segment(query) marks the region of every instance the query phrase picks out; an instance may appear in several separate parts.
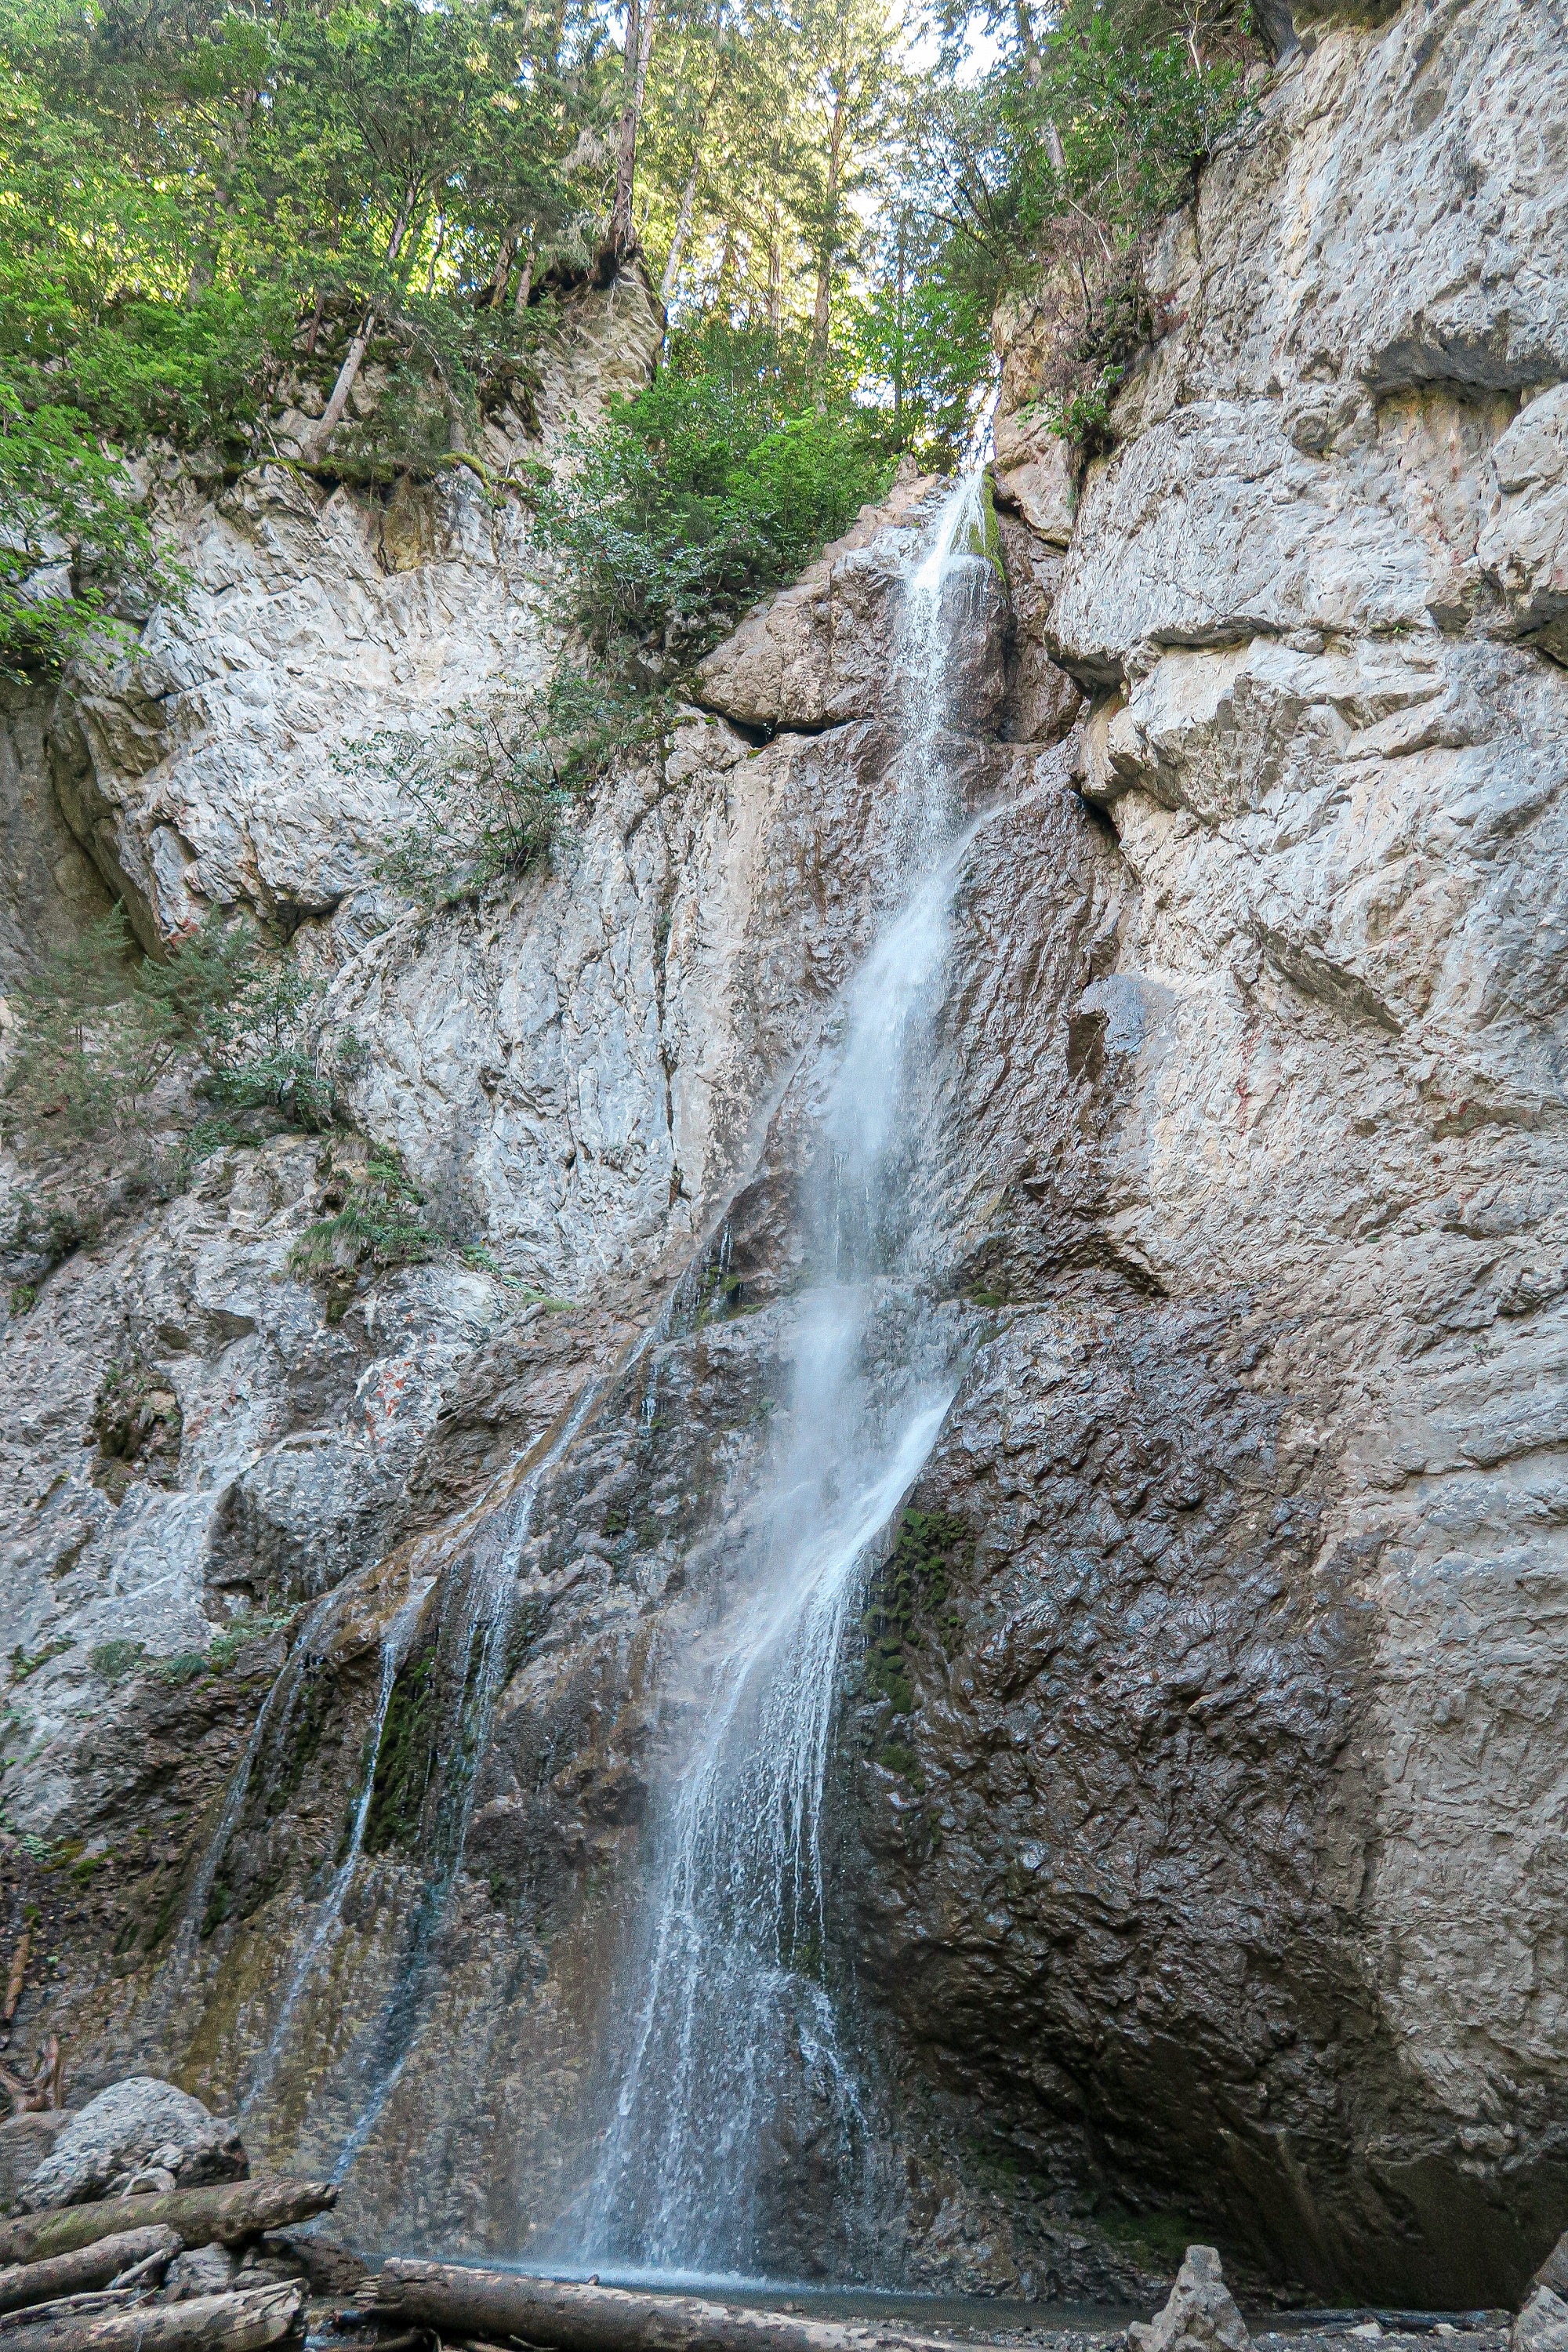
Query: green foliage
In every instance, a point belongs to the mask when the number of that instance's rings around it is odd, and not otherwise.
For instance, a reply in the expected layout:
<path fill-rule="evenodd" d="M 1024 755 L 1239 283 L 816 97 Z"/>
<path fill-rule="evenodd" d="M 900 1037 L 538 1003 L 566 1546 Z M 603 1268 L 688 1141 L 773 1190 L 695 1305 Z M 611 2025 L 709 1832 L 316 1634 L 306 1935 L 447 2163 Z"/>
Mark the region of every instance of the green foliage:
<path fill-rule="evenodd" d="M 310 1045 L 319 986 L 269 948 L 251 924 L 211 915 L 162 961 L 138 956 L 121 907 L 49 955 L 16 992 L 16 1042 L 5 1085 L 11 1124 L 31 1139 L 150 1133 L 160 1119 L 182 1116 L 179 1105 L 159 1100 L 159 1089 L 184 1066 L 215 1112 L 191 1125 L 190 1140 L 197 1153 L 245 1135 L 244 1116 L 264 1111 L 309 1132 L 330 1125 L 333 1110 L 332 1077 L 321 1073 Z"/>
<path fill-rule="evenodd" d="M 926 1784 L 923 1769 L 915 1752 L 905 1743 L 894 1740 L 885 1743 L 878 1752 L 876 1760 L 885 1768 L 910 1782 L 918 1791 L 923 1792 Z"/>
<path fill-rule="evenodd" d="M 234 1906 L 233 1893 L 226 1881 L 219 1877 L 214 1881 L 199 1928 L 200 1939 L 205 1940 L 232 1916 Z M 153 1941 L 159 1940 L 166 1924 L 165 1913 L 172 1916 L 172 1896 L 154 1928 Z"/>
<path fill-rule="evenodd" d="M 845 387 L 832 391 L 795 346 L 768 330 L 737 331 L 714 322 L 695 337 L 673 339 L 668 366 L 636 398 L 612 403 L 602 425 L 580 446 L 578 468 L 563 489 L 539 494 L 540 529 L 566 570 L 566 614 L 613 662 L 645 678 L 677 675 L 718 639 L 761 592 L 795 574 L 887 485 L 892 469 L 871 414 L 857 410 Z"/>
<path fill-rule="evenodd" d="M 946 289 L 970 289 L 986 313 L 1004 297 L 1016 300 L 1042 351 L 1039 403 L 1055 430 L 1092 446 L 1103 435 L 1110 401 L 1132 360 L 1160 329 L 1143 278 L 1143 257 L 1161 220 L 1191 194 L 1196 169 L 1237 119 L 1245 101 L 1244 70 L 1258 54 L 1241 0 L 1199 0 L 1181 9 L 1167 0 L 1073 0 L 1037 29 L 1026 5 L 997 20 L 997 30 L 1022 29 L 1016 47 L 984 81 L 969 88 L 952 81 L 932 86 L 918 105 L 910 173 L 921 215 L 935 235 L 934 275 Z M 950 9 L 951 30 L 965 12 Z"/>
<path fill-rule="evenodd" d="M 351 777 L 375 774 L 391 781 L 418 814 L 391 842 L 382 870 L 387 878 L 427 907 L 452 905 L 483 891 L 493 883 L 547 863 L 563 813 L 617 761 L 653 740 L 668 723 L 671 708 L 664 697 L 639 693 L 597 666 L 586 672 L 563 663 L 544 687 L 481 706 L 467 700 L 430 731 L 384 730 L 338 754 L 339 768 Z"/>
<path fill-rule="evenodd" d="M 183 1416 L 176 1394 L 153 1366 L 135 1355 L 128 1360 L 112 1362 L 104 1371 L 96 1395 L 89 1425 L 100 1450 L 93 1477 L 118 1503 L 129 1487 L 134 1469 L 167 1482 L 176 1475 L 183 1437 Z"/>
<path fill-rule="evenodd" d="M 375 1759 L 371 1801 L 366 1817 L 363 1849 L 367 1854 L 375 1855 L 393 1846 L 411 1847 L 417 1839 L 420 1818 L 434 1757 L 435 1711 L 435 1656 L 428 1652 L 401 1666 L 395 1682 Z"/>
<path fill-rule="evenodd" d="M 870 1696 L 886 1704 L 895 1717 L 913 1712 L 915 1697 L 908 1654 L 923 1646 L 926 1627 L 933 1627 L 943 1649 L 952 1654 L 961 1636 L 963 1620 L 948 1604 L 951 1580 L 973 1560 L 973 1538 L 964 1521 L 954 1514 L 906 1509 L 891 1551 L 871 1579 L 861 1622 L 865 1645 L 861 1667 L 861 1687 Z"/>
<path fill-rule="evenodd" d="M 294 1612 L 287 1611 L 279 1613 L 250 1613 L 240 1616 L 214 1639 L 206 1654 L 209 1666 L 215 1674 L 226 1674 L 232 1670 L 242 1650 L 250 1643 L 268 1639 L 289 1627 Z"/>
<path fill-rule="evenodd" d="M 159 573 L 153 541 L 132 486 L 119 458 L 101 450 L 84 415 L 53 399 L 28 405 L 15 369 L 0 355 L 0 674 L 23 675 L 28 668 L 62 663 L 108 614 L 115 589 L 123 603 L 138 586 L 143 597 L 170 580 Z"/>
<path fill-rule="evenodd" d="M 144 1643 L 137 1640 L 115 1639 L 93 1649 L 89 1654 L 89 1664 L 94 1674 L 112 1686 L 138 1670 L 144 1655 Z"/>
<path fill-rule="evenodd" d="M 884 408 L 888 437 L 896 452 L 912 451 L 923 468 L 945 473 L 959 469 L 969 454 L 993 372 L 990 289 L 967 264 L 956 273 L 942 266 L 951 232 L 906 204 L 888 235 L 880 265 L 865 300 L 852 314 L 849 326 L 863 377 L 862 391 L 873 393 Z"/>
<path fill-rule="evenodd" d="M 290 1253 L 288 1270 L 300 1277 L 326 1277 L 340 1314 L 360 1269 L 387 1270 L 427 1261 L 442 1247 L 442 1236 L 416 1214 L 426 1204 L 394 1148 L 372 1144 L 362 1164 L 341 1159 L 329 1165 L 322 1202 L 336 1212 L 310 1224 Z"/>
<path fill-rule="evenodd" d="M 153 1677 L 173 1687 L 182 1687 L 205 1675 L 210 1670 L 207 1654 L 200 1651 L 188 1651 L 155 1661 L 149 1670 Z"/>
<path fill-rule="evenodd" d="M 60 1637 L 43 1647 L 38 1653 L 28 1655 L 17 1644 L 9 1654 L 12 1683 L 19 1684 L 28 1679 L 42 1667 L 74 1646 L 73 1637 Z"/>
<path fill-rule="evenodd" d="M 1129 2215 L 1112 2207 L 1097 2210 L 1094 2219 L 1110 2242 L 1121 2247 L 1158 2273 L 1178 2269 L 1194 2233 L 1194 2224 L 1183 2213 L 1170 2210 Z"/>

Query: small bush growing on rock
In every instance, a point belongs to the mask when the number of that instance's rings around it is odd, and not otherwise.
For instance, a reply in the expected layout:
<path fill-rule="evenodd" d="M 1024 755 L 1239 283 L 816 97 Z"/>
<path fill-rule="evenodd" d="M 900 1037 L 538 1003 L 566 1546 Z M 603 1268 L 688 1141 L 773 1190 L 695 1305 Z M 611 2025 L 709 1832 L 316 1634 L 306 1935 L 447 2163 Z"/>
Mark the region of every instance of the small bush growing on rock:
<path fill-rule="evenodd" d="M 613 761 L 657 738 L 670 716 L 665 698 L 641 695 L 599 668 L 585 673 L 563 664 L 544 687 L 481 707 L 467 700 L 429 731 L 383 730 L 340 755 L 339 764 L 347 774 L 374 772 L 392 782 L 418 813 L 390 842 L 382 869 L 386 879 L 428 908 L 458 904 L 509 876 L 520 876 L 548 862 L 563 817 L 576 796 L 593 787 Z"/>
<path fill-rule="evenodd" d="M 89 1654 L 89 1665 L 94 1674 L 112 1686 L 138 1670 L 144 1654 L 144 1645 L 141 1641 L 120 1638 L 96 1647 Z"/>
<path fill-rule="evenodd" d="M 333 1110 L 331 1076 L 321 1074 L 310 1046 L 318 986 L 272 950 L 252 924 L 210 916 L 162 961 L 138 954 L 122 907 L 53 952 L 16 992 L 16 1037 L 5 1087 L 10 1125 L 30 1140 L 47 1141 L 57 1129 L 63 1137 L 150 1136 L 156 1128 L 183 1124 L 175 1077 L 184 1075 L 216 1113 L 184 1124 L 196 1152 L 242 1138 L 241 1115 L 261 1111 L 311 1131 L 330 1125 Z"/>
<path fill-rule="evenodd" d="M 329 1291 L 329 1320 L 339 1320 L 353 1293 L 362 1270 L 384 1271 L 426 1262 L 442 1249 L 444 1237 L 416 1213 L 425 1208 L 425 1197 L 408 1176 L 397 1150 L 374 1144 L 362 1162 L 328 1151 L 319 1204 L 329 1213 L 311 1224 L 294 1246 L 288 1262 L 289 1273 L 308 1278 L 325 1278 Z"/>
<path fill-rule="evenodd" d="M 710 322 L 699 335 L 673 340 L 669 364 L 635 398 L 612 403 L 602 425 L 580 445 L 578 466 L 566 484 L 538 497 L 538 525 L 564 571 L 563 613 L 616 667 L 645 677 L 674 677 L 721 637 L 763 591 L 794 576 L 848 525 L 862 504 L 885 491 L 892 468 L 872 414 L 856 406 L 847 385 L 829 384 L 786 336 Z"/>
<path fill-rule="evenodd" d="M 89 1424 L 100 1457 L 93 1467 L 93 1480 L 119 1502 L 137 1475 L 168 1483 L 176 1475 L 183 1437 L 183 1414 L 175 1393 L 154 1369 L 138 1358 L 110 1364 L 100 1381 Z"/>

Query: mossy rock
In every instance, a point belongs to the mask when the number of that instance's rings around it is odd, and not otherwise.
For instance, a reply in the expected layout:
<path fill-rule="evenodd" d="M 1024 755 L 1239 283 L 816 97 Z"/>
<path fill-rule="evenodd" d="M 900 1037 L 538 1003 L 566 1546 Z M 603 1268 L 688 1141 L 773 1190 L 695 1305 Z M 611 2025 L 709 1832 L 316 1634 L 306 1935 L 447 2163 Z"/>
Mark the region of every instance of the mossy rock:
<path fill-rule="evenodd" d="M 983 473 L 981 482 L 981 518 L 978 523 L 971 524 L 963 551 L 983 557 L 994 565 L 1000 578 L 1005 581 L 1000 530 L 994 502 L 992 467 L 987 467 Z"/>

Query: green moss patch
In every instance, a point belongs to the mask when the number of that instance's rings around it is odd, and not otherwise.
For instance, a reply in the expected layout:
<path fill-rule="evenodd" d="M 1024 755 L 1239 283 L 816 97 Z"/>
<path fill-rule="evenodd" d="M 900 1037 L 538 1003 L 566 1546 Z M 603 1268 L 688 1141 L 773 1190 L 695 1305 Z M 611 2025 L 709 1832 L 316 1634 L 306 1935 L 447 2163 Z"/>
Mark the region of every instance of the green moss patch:
<path fill-rule="evenodd" d="M 427 1652 L 404 1664 L 395 1679 L 383 1729 L 363 1840 L 363 1851 L 374 1855 L 395 1846 L 411 1849 L 417 1842 L 421 1814 L 433 1761 L 436 1706 L 434 1652 Z"/>

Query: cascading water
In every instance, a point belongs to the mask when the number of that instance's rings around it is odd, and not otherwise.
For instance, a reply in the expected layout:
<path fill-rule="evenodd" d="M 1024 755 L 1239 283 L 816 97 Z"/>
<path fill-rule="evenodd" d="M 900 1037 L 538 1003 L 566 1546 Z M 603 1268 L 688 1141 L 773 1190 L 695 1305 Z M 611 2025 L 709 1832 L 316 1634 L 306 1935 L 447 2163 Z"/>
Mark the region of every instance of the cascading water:
<path fill-rule="evenodd" d="M 285 2050 L 299 2002 L 312 1981 L 322 1955 L 329 1953 L 341 1924 L 344 1903 L 359 1863 L 374 1791 L 377 1768 L 396 1676 L 429 1587 L 427 1582 L 417 1585 L 395 1614 L 382 1639 L 377 1706 L 367 1745 L 363 1779 L 353 1812 L 347 1852 L 331 1884 L 310 1937 L 296 1962 L 270 2037 L 240 2107 L 243 2119 L 268 2090 Z"/>
<path fill-rule="evenodd" d="M 878 1540 L 922 1465 L 954 1391 L 951 1342 L 919 1287 L 932 1238 L 922 1232 L 915 1176 L 926 1132 L 931 1049 L 942 1000 L 952 900 L 968 838 L 943 740 L 950 722 L 952 631 L 962 625 L 984 529 L 978 478 L 966 478 L 951 496 L 906 580 L 900 659 L 907 714 L 893 855 L 903 902 L 845 994 L 831 1051 L 811 1187 L 815 1284 L 803 1303 L 795 1344 L 792 1436 L 750 1518 L 758 1532 L 717 1638 L 696 1737 L 664 1810 L 655 1889 L 642 1943 L 631 2041 L 588 2200 L 583 2256 L 600 2271 L 728 2274 L 769 2267 L 764 2149 L 785 2136 L 833 2178 L 840 2208 L 856 2204 L 867 2137 L 861 2084 L 824 1970 L 828 1924 L 822 1810 L 844 1648 Z M 847 2224 L 836 2267 L 855 2267 L 854 2229 Z"/>
<path fill-rule="evenodd" d="M 487 1548 L 456 1598 L 458 1669 L 452 1678 L 456 1700 L 441 1742 L 449 1757 L 437 1830 L 435 1865 L 414 1916 L 406 1955 L 361 2070 L 366 2085 L 358 2112 L 332 2168 L 333 2180 L 344 2179 L 366 2147 L 417 2042 L 429 1960 L 464 1859 L 478 1767 L 489 1739 L 495 1706 L 502 1687 L 515 1602 L 518 1566 L 541 1488 L 579 1435 L 602 1394 L 602 1382 L 588 1382 L 561 1427 L 521 1483 L 491 1529 Z"/>

